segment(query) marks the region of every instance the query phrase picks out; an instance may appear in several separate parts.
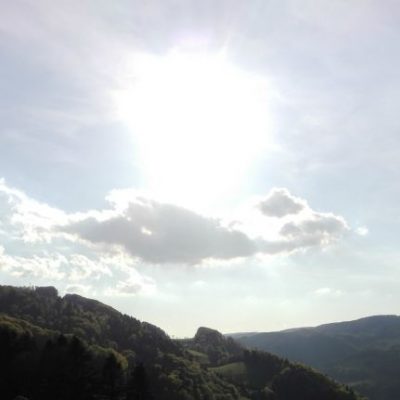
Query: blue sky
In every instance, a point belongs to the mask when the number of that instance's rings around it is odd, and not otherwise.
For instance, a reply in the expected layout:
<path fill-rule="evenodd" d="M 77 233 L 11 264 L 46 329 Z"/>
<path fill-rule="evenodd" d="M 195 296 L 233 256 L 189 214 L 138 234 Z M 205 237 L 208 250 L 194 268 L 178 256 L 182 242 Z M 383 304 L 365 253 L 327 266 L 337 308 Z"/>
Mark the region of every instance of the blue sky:
<path fill-rule="evenodd" d="M 75 292 L 102 300 L 125 312 L 158 325 L 175 336 L 191 336 L 199 325 L 206 325 L 225 331 L 273 330 L 355 318 L 378 313 L 398 313 L 400 269 L 399 260 L 399 127 L 398 110 L 400 78 L 399 26 L 400 6 L 394 1 L 351 0 L 319 1 L 118 1 L 35 1 L 13 1 L 2 6 L 0 33 L 0 282 L 15 285 L 55 285 L 61 293 Z"/>

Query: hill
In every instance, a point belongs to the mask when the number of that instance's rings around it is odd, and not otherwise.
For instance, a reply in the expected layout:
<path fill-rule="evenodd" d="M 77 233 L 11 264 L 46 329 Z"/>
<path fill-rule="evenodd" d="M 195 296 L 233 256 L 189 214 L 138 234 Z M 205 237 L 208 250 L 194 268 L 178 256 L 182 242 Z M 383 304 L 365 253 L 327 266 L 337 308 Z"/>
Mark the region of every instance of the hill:
<path fill-rule="evenodd" d="M 400 317 L 395 315 L 384 315 L 380 316 L 373 316 L 353 321 L 327 324 L 312 328 L 302 328 L 286 330 L 278 332 L 242 334 L 234 334 L 235 339 L 246 347 L 268 351 L 290 360 L 307 364 L 320 370 L 337 380 L 352 387 L 372 400 L 391 400 L 395 398 L 400 398 Z"/>
<path fill-rule="evenodd" d="M 159 328 L 118 312 L 112 308 L 97 301 L 74 295 L 59 297 L 55 288 L 16 288 L 8 286 L 0 286 L 0 386 L 3 400 L 12 400 L 19 394 L 31 400 L 44 400 L 48 399 L 117 400 L 153 399 L 162 400 L 257 400 L 261 399 L 280 400 L 359 400 L 358 396 L 351 390 L 332 381 L 311 369 L 291 363 L 268 353 L 246 350 L 236 342 L 209 328 L 200 328 L 193 339 L 182 341 L 172 340 Z"/>

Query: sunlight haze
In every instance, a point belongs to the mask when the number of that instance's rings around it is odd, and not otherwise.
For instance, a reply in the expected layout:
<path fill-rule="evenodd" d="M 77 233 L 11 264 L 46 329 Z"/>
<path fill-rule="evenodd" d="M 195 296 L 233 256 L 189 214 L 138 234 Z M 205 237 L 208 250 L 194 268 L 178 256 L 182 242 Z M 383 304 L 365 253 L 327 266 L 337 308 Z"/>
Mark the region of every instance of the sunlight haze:
<path fill-rule="evenodd" d="M 61 294 L 74 293 L 99 300 L 125 313 L 158 326 L 174 337 L 191 337 L 199 326 L 209 326 L 222 332 L 267 331 L 348 320 L 376 314 L 398 314 L 400 301 L 400 217 L 400 125 L 398 106 L 400 91 L 400 3 L 394 1 L 360 0 L 274 0 L 137 1 L 17 0 L 1 3 L 0 26 L 0 280 L 3 285 L 56 287 Z"/>
<path fill-rule="evenodd" d="M 139 167 L 145 179 L 144 184 L 155 195 L 189 206 L 199 207 L 216 197 L 231 195 L 233 185 L 237 191 L 245 177 L 250 165 L 266 152 L 272 135 L 272 122 L 268 107 L 268 100 L 272 101 L 273 94 L 269 88 L 265 79 L 240 70 L 227 62 L 222 52 L 216 54 L 175 49 L 162 56 L 139 54 L 134 56 L 130 62 L 132 70 L 121 84 L 122 88 L 115 92 L 116 115 L 132 132 L 133 138 L 138 147 Z"/>

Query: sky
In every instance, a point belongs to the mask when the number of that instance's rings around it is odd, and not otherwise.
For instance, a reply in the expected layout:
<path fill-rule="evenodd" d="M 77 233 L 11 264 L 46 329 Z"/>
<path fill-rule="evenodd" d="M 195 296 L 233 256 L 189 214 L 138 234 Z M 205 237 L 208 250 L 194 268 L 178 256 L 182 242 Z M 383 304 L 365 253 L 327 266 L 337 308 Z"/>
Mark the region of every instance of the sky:
<path fill-rule="evenodd" d="M 267 331 L 353 319 L 376 314 L 399 314 L 400 294 L 400 121 L 397 114 L 400 97 L 400 4 L 395 0 L 213 0 L 83 1 L 17 0 L 3 3 L 0 18 L 0 284 L 23 286 L 55 286 L 60 294 L 75 293 L 100 300 L 129 315 L 158 325 L 173 337 L 191 337 L 199 326 L 208 326 L 224 332 Z"/>

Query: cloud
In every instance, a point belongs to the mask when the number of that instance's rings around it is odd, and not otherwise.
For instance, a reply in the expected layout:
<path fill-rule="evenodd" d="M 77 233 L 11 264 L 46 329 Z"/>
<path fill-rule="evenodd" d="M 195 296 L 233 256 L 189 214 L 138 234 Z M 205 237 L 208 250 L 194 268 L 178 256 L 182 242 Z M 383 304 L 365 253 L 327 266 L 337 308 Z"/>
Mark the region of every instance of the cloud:
<path fill-rule="evenodd" d="M 4 247 L 0 246 L 0 270 L 8 273 L 15 277 L 41 278 L 56 280 L 62 280 L 67 276 L 61 269 L 62 264 L 65 263 L 65 257 L 59 254 L 44 256 L 33 255 L 28 257 L 16 256 L 10 255 L 6 253 Z"/>
<path fill-rule="evenodd" d="M 120 261 L 119 257 L 89 257 L 82 254 L 64 254 L 59 251 L 48 252 L 43 250 L 34 252 L 23 256 L 8 253 L 4 247 L 0 245 L 0 271 L 6 272 L 15 277 L 35 278 L 52 280 L 72 282 L 76 283 L 84 280 L 93 279 L 99 280 L 102 277 L 109 277 L 113 276 L 112 269 L 118 269 L 117 266 Z"/>
<path fill-rule="evenodd" d="M 152 278 L 138 274 L 139 273 L 135 272 L 127 279 L 122 281 L 118 281 L 114 287 L 109 288 L 105 291 L 105 295 L 110 296 L 135 296 L 139 294 L 150 295 L 155 293 L 157 289 L 156 283 Z"/>
<path fill-rule="evenodd" d="M 344 218 L 335 214 L 318 212 L 312 209 L 308 204 L 306 200 L 293 196 L 286 188 L 273 188 L 269 193 L 266 198 L 257 205 L 262 214 L 266 216 L 281 219 L 281 224 L 278 230 L 278 239 L 271 241 L 259 241 L 259 247 L 264 253 L 274 254 L 299 250 L 303 250 L 312 247 L 324 247 L 329 245 L 340 239 L 349 230 L 349 226 Z"/>
<path fill-rule="evenodd" d="M 323 213 L 313 212 L 310 217 L 303 220 L 289 222 L 283 225 L 280 231 L 281 236 L 285 238 L 292 245 L 299 247 L 319 246 L 328 245 L 342 236 L 349 228 L 344 218 L 330 213 Z"/>
<path fill-rule="evenodd" d="M 112 276 L 112 265 L 115 264 L 115 260 L 108 260 L 103 257 L 93 259 L 86 256 L 82 254 L 72 254 L 67 258 L 68 270 L 68 279 L 75 282 L 77 281 L 81 281 L 85 279 L 98 279 L 102 276 Z"/>
<path fill-rule="evenodd" d="M 278 231 L 276 240 L 267 240 L 263 236 L 253 237 L 246 233 L 246 223 L 240 224 L 241 230 L 236 229 L 237 224 L 223 224 L 220 220 L 203 216 L 195 212 L 179 206 L 159 202 L 140 196 L 128 191 L 129 198 L 121 199 L 121 192 L 113 209 L 89 215 L 81 214 L 79 218 L 59 228 L 64 232 L 91 244 L 118 247 L 123 249 L 131 255 L 149 263 L 163 264 L 168 263 L 199 264 L 208 260 L 229 260 L 248 257 L 258 254 L 268 254 L 287 253 L 312 247 L 324 247 L 338 240 L 349 228 L 343 217 L 328 213 L 316 212 L 310 208 L 305 200 L 292 196 L 287 189 L 273 189 L 263 202 L 275 216 L 287 216 L 296 212 L 295 220 L 284 219 Z M 264 227 L 264 233 L 274 228 L 266 223 Z"/>
<path fill-rule="evenodd" d="M 136 260 L 151 264 L 181 264 L 192 265 L 217 261 L 229 262 L 262 254 L 271 255 L 330 245 L 342 237 L 350 229 L 343 217 L 328 213 L 317 212 L 311 209 L 305 200 L 295 197 L 285 188 L 272 189 L 258 207 L 264 217 L 254 213 L 260 230 L 251 234 L 246 219 L 235 223 L 203 215 L 183 207 L 150 199 L 132 190 L 112 191 L 105 199 L 111 204 L 108 208 L 77 213 L 69 213 L 32 199 L 24 193 L 8 186 L 3 179 L 0 183 L 0 198 L 4 206 L 0 215 L 1 237 L 16 243 L 29 243 L 31 257 L 8 259 L 7 270 L 20 275 L 34 274 L 51 275 L 50 270 L 72 283 L 88 279 L 98 279 L 103 276 L 111 276 L 114 270 L 134 270 Z M 136 291 L 135 284 L 125 286 L 121 284 L 119 291 Z M 264 216 L 273 216 L 273 221 Z"/>
<path fill-rule="evenodd" d="M 50 242 L 53 236 L 51 231 L 52 227 L 66 221 L 68 216 L 64 211 L 50 206 L 44 203 L 35 200 L 28 196 L 23 192 L 7 185 L 4 179 L 0 179 L 0 220 L 4 228 L 14 235 L 18 236 L 25 242 L 31 243 L 39 241 Z"/>
<path fill-rule="evenodd" d="M 307 207 L 307 203 L 303 200 L 292 195 L 290 193 L 287 189 L 283 188 L 273 188 L 269 193 L 266 198 L 259 203 L 258 206 L 262 213 L 267 216 L 272 217 L 276 217 L 280 218 L 289 215 L 293 214 L 297 214 Z"/>
<path fill-rule="evenodd" d="M 151 263 L 178 263 L 195 264 L 207 259 L 228 259 L 251 256 L 257 252 L 255 243 L 243 232 L 223 226 L 220 220 L 206 217 L 184 208 L 170 204 L 166 204 L 140 197 L 132 198 L 125 210 L 106 219 L 102 220 L 93 216 L 80 219 L 60 228 L 66 233 L 73 234 L 84 240 L 92 243 L 105 244 L 120 246 L 133 256 Z"/>

